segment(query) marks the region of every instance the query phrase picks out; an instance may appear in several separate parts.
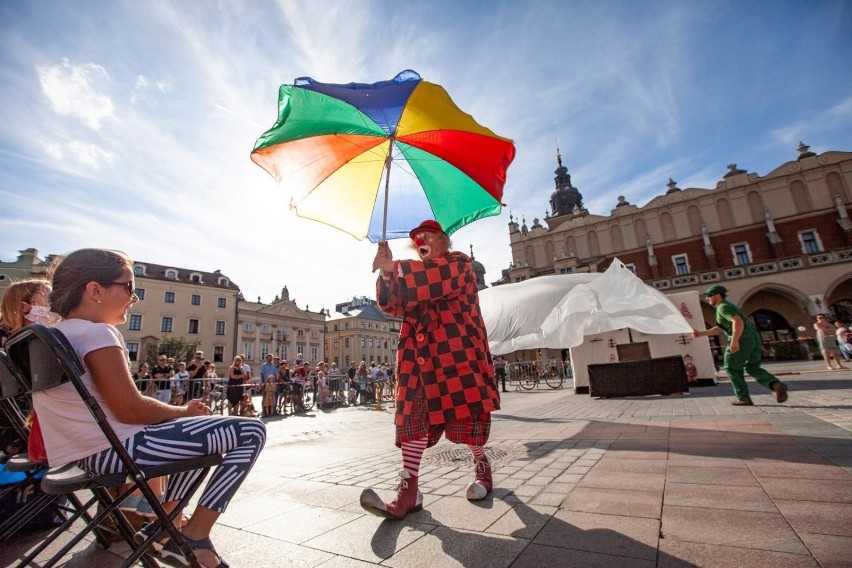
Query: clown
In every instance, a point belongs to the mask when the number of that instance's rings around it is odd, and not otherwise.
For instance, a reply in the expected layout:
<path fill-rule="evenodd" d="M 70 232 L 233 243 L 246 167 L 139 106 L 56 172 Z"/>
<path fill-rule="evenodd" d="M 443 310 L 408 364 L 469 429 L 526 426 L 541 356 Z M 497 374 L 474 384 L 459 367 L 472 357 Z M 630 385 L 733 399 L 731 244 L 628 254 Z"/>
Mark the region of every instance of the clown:
<path fill-rule="evenodd" d="M 483 500 L 492 489 L 491 467 L 483 448 L 489 437 L 492 412 L 499 409 L 499 393 L 493 376 L 485 327 L 479 308 L 476 278 L 470 258 L 462 253 L 449 250 L 451 241 L 437 221 L 425 220 L 409 234 L 420 260 L 394 260 L 387 242 L 380 242 L 372 270 L 382 269 L 376 286 L 380 307 L 388 314 L 402 317 L 397 356 L 396 445 L 402 449 L 403 469 L 395 500 L 387 504 L 371 489 L 363 490 L 360 500 L 362 507 L 373 514 L 400 520 L 408 513 L 422 508 L 423 495 L 418 489 L 418 473 L 423 452 L 438 442 L 442 434 L 451 442 L 467 445 L 473 456 L 475 478 L 467 487 L 467 499 Z"/>

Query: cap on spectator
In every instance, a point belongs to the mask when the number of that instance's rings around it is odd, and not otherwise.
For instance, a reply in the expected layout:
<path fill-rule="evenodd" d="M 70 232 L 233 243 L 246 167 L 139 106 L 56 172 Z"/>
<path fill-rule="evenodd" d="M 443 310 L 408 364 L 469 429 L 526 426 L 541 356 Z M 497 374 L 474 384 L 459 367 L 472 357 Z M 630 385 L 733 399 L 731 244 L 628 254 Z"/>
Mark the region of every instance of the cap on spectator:
<path fill-rule="evenodd" d="M 727 294 L 727 290 L 724 286 L 718 285 L 714 285 L 709 287 L 704 294 L 706 296 L 710 296 L 716 294 L 721 294 L 724 298 Z"/>

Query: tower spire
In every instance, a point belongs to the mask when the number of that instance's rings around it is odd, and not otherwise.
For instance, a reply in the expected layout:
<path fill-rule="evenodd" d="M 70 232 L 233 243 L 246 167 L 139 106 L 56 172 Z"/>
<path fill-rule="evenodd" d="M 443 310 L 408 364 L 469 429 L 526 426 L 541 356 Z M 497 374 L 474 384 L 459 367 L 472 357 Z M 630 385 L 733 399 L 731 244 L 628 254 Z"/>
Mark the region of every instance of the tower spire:
<path fill-rule="evenodd" d="M 558 138 L 556 140 L 556 157 L 558 166 L 554 173 L 555 190 L 552 194 L 550 199 L 551 215 L 545 217 L 548 218 L 571 214 L 576 209 L 583 210 L 582 196 L 578 190 L 572 184 L 571 177 L 563 163 L 561 151 Z"/>

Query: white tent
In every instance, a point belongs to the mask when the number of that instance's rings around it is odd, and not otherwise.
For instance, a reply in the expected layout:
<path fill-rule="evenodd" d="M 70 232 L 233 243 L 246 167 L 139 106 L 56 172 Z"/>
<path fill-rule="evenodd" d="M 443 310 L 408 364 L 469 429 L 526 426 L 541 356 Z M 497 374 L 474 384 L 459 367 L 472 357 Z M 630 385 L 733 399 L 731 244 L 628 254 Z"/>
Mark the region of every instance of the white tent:
<path fill-rule="evenodd" d="M 585 336 L 628 327 L 646 334 L 691 333 L 692 328 L 681 313 L 664 294 L 645 284 L 619 261 L 615 259 L 604 273 L 565 274 L 540 277 L 517 283 L 494 287 L 480 292 L 480 303 L 492 353 L 504 353 L 533 348 L 570 348 L 582 344 Z"/>
<path fill-rule="evenodd" d="M 586 365 L 614 361 L 615 345 L 635 341 L 648 341 L 652 358 L 678 354 L 691 354 L 700 378 L 713 377 L 715 372 L 707 338 L 692 339 L 691 330 L 704 328 L 698 294 L 692 292 L 672 298 L 645 284 L 615 258 L 606 272 L 544 276 L 517 283 L 494 287 L 480 292 L 480 303 L 492 353 L 506 354 L 525 349 L 570 349 L 576 389 L 588 385 Z M 685 314 L 691 317 L 688 323 Z"/>

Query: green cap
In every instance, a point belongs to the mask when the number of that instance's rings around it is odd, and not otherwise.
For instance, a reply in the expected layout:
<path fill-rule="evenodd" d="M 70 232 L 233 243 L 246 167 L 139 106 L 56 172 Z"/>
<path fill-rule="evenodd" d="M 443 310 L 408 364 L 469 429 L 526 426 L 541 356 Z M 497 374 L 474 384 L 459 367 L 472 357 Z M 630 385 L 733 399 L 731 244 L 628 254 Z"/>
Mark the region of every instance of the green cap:
<path fill-rule="evenodd" d="M 720 294 L 723 296 L 727 296 L 727 290 L 724 286 L 718 285 L 713 285 L 706 290 L 704 294 L 706 296 L 710 296 L 716 294 Z"/>

